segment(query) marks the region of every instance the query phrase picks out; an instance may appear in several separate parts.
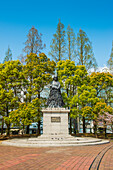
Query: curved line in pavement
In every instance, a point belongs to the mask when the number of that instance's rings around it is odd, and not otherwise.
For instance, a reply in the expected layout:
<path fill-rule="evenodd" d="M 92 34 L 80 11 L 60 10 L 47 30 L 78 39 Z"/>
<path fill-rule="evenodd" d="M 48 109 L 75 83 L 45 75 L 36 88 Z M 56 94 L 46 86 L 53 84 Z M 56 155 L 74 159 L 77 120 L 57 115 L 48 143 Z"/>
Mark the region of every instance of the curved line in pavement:
<path fill-rule="evenodd" d="M 99 170 L 100 162 L 101 164 L 102 159 L 107 151 L 113 147 L 113 145 L 105 147 L 102 151 L 100 151 L 91 164 L 89 168 L 89 170 L 95 170 L 93 169 L 97 170 L 95 169 Z M 97 161 L 96 165 L 95 166 L 96 159 Z M 100 158 L 99 159 L 99 157 L 100 157 Z"/>

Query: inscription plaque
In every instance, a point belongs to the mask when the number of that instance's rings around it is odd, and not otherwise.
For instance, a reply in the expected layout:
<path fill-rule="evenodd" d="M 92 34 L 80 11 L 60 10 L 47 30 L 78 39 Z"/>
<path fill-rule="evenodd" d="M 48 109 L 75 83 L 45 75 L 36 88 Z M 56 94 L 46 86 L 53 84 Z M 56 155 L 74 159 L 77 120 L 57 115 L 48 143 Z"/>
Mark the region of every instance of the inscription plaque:
<path fill-rule="evenodd" d="M 51 117 L 51 122 L 61 122 L 61 117 Z"/>

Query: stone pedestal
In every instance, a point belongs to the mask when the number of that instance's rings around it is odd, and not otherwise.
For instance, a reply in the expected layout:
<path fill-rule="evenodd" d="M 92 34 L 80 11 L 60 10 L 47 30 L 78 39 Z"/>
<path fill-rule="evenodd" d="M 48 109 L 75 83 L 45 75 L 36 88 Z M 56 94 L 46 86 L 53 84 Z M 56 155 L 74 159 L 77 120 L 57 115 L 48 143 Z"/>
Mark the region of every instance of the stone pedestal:
<path fill-rule="evenodd" d="M 58 135 L 62 136 L 70 134 L 68 132 L 68 113 L 71 111 L 64 108 L 48 108 L 43 110 L 42 109 L 43 115 L 43 135 Z"/>

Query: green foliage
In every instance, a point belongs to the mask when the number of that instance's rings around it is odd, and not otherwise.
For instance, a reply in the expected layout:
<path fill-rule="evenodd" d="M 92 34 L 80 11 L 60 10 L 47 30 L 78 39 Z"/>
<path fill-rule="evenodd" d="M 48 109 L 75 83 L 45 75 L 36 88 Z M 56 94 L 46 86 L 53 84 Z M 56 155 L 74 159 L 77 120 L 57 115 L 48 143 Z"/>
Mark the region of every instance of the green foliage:
<path fill-rule="evenodd" d="M 39 56 L 36 55 L 38 54 L 30 53 L 30 55 L 27 55 L 26 60 L 26 65 L 22 65 L 19 60 L 15 61 L 10 61 L 3 63 L 5 64 L 0 64 L 0 112 L 2 116 L 3 116 L 8 129 L 8 134 L 10 129 L 10 124 L 13 123 L 13 125 L 20 125 L 22 124 L 23 126 L 28 125 L 32 122 L 35 121 L 35 122 L 40 121 L 40 117 L 42 116 L 41 109 L 42 105 L 44 106 L 45 102 L 45 98 L 43 101 L 43 99 L 40 95 L 44 88 L 52 79 L 52 74 L 54 73 L 55 67 L 55 62 L 50 60 L 44 53 L 39 54 Z M 22 102 L 27 102 L 21 104 L 22 100 L 22 97 L 24 97 L 24 101 Z M 24 94 L 20 93 L 24 91 Z"/>
<path fill-rule="evenodd" d="M 71 25 L 68 25 L 67 30 L 66 34 L 67 32 L 67 47 L 68 59 L 71 60 L 74 58 L 75 54 L 75 47 L 76 41 L 75 43 L 76 38 L 75 40 L 75 34 L 73 30 L 70 26 Z"/>
<path fill-rule="evenodd" d="M 89 85 L 90 79 L 90 78 L 84 65 L 79 65 L 77 66 L 76 67 L 74 62 L 70 60 L 65 60 L 67 61 L 59 61 L 57 64 L 57 69 L 59 80 L 60 81 L 63 88 L 64 88 L 64 92 L 62 94 L 64 102 L 66 107 L 70 108 L 70 118 L 76 119 L 78 116 L 82 116 L 85 121 L 85 118 L 86 118 L 90 120 L 92 117 L 92 108 L 96 103 L 99 99 L 96 96 L 96 91 L 93 87 Z M 85 122 L 84 120 L 83 123 L 83 129 L 85 126 Z"/>
<path fill-rule="evenodd" d="M 80 115 L 84 117 L 88 117 L 86 118 L 91 119 L 92 117 L 92 112 L 93 108 L 95 105 L 99 100 L 96 96 L 96 91 L 92 86 L 88 86 L 84 84 L 85 85 L 81 85 L 83 86 L 77 88 L 77 94 L 73 96 L 73 97 L 70 104 L 70 108 L 72 108 L 72 112 L 71 116 L 74 117 L 76 117 Z"/>
<path fill-rule="evenodd" d="M 95 72 L 91 74 L 90 79 L 90 85 L 91 85 L 96 89 L 97 95 L 100 99 L 104 99 L 104 100 L 107 104 L 111 104 L 113 101 L 113 88 L 112 90 L 113 86 L 113 78 L 112 74 L 108 73 L 103 73 L 105 72 L 99 73 L 100 72 L 95 73 Z"/>
<path fill-rule="evenodd" d="M 107 63 L 109 68 L 110 68 L 111 72 L 113 68 L 113 42 L 112 40 L 112 45 L 111 54 L 109 59 Z"/>
<path fill-rule="evenodd" d="M 6 105 L 8 108 L 8 110 L 13 109 L 16 107 L 17 107 L 18 103 L 20 100 L 20 93 L 22 89 L 22 85 L 24 78 L 22 71 L 22 67 L 23 68 L 20 62 L 19 61 L 19 60 L 15 61 L 10 61 L 3 63 L 5 64 L 0 64 L 0 94 L 1 98 L 0 96 L 1 101 L 0 99 L 1 104 L 3 103 L 2 107 L 4 108 L 3 111 L 6 112 L 5 109 L 6 111 Z M 4 98 L 4 102 L 3 100 Z M 4 106 L 5 104 L 5 108 Z"/>
<path fill-rule="evenodd" d="M 32 53 L 29 55 L 27 55 L 27 57 L 25 61 L 26 61 L 26 65 L 24 67 L 24 74 L 26 79 L 29 80 L 27 86 L 26 85 L 27 90 L 26 97 L 27 102 L 33 101 L 32 100 L 32 99 L 38 97 L 39 99 L 40 95 L 40 94 L 43 90 L 46 85 L 49 84 L 49 83 L 52 79 L 52 74 L 54 73 L 55 67 L 55 63 L 54 61 L 50 61 L 49 57 L 48 59 L 47 56 L 43 53 L 39 54 L 39 56 L 35 55 L 37 54 Z"/>
<path fill-rule="evenodd" d="M 98 102 L 97 102 L 93 110 L 95 120 L 96 119 L 100 116 L 98 115 L 101 114 L 101 115 L 105 112 L 110 113 L 108 114 L 112 114 L 113 112 L 113 108 L 109 106 L 107 106 L 107 104 L 102 100 Z"/>
<path fill-rule="evenodd" d="M 20 103 L 18 109 L 11 112 L 10 111 L 9 118 L 9 119 L 12 124 L 12 126 L 21 126 L 19 127 L 23 126 L 24 127 L 25 125 L 29 125 L 33 122 L 36 122 L 40 120 L 41 116 L 40 112 L 41 110 L 41 103 L 39 99 L 37 98 L 36 98 L 32 100 L 32 102 L 25 104 L 27 103 Z"/>
<path fill-rule="evenodd" d="M 93 67 L 96 68 L 97 66 L 96 60 L 95 60 L 93 52 L 91 43 L 89 39 L 84 31 L 80 29 L 78 34 L 77 35 L 77 51 L 76 49 L 77 63 L 79 65 L 85 65 L 85 66 L 87 70 Z"/>
<path fill-rule="evenodd" d="M 12 60 L 12 53 L 10 47 L 8 45 L 8 50 L 6 51 L 6 55 L 4 59 L 3 64 L 5 61 L 9 61 Z"/>
<path fill-rule="evenodd" d="M 91 106 L 86 106 L 81 109 L 82 115 L 84 117 L 85 117 L 90 120 L 92 119 L 92 115 L 93 109 Z"/>
<path fill-rule="evenodd" d="M 68 60 L 64 61 L 66 60 L 62 60 L 58 62 L 57 65 L 57 69 L 59 80 L 63 80 L 61 81 L 66 80 L 68 79 L 66 78 L 71 78 L 74 73 L 74 72 L 76 68 L 74 61 Z"/>
<path fill-rule="evenodd" d="M 113 111 L 111 106 L 113 102 L 113 76 L 109 73 L 95 73 L 95 72 L 90 75 L 88 75 L 87 69 L 97 66 L 93 55 L 92 48 L 91 44 L 85 32 L 80 30 L 77 36 L 77 50 L 78 64 L 80 65 L 75 65 L 75 61 L 67 60 L 60 60 L 64 57 L 65 49 L 65 36 L 64 25 L 59 21 L 56 32 L 51 46 L 51 50 L 50 54 L 54 57 L 57 63 L 57 67 L 55 62 L 50 60 L 44 53 L 36 54 L 43 48 L 41 39 L 41 35 L 39 36 L 37 31 L 34 27 L 30 30 L 26 44 L 26 48 L 28 55 L 26 56 L 25 65 L 22 65 L 19 60 L 13 62 L 12 60 L 9 47 L 8 48 L 7 58 L 5 60 L 3 64 L 0 64 L 0 113 L 3 117 L 7 126 L 8 130 L 9 130 L 11 122 L 13 126 L 23 126 L 23 128 L 29 125 L 33 122 L 39 122 L 42 116 L 41 109 L 45 104 L 46 100 L 41 94 L 45 88 L 52 81 L 52 77 L 56 67 L 58 76 L 61 86 L 63 89 L 62 94 L 64 102 L 66 107 L 71 108 L 70 117 L 76 119 L 79 115 L 83 120 L 83 129 L 85 126 L 85 119 L 90 120 L 94 120 L 94 124 L 95 126 L 99 118 L 99 115 L 103 115 L 104 113 L 108 113 L 112 115 Z M 69 59 L 72 59 L 74 53 L 75 43 L 75 36 L 73 31 L 69 25 L 67 29 L 68 47 L 68 53 Z M 21 91 L 24 91 L 24 100 L 22 104 L 21 97 L 22 99 Z M 111 58 L 112 60 L 112 53 Z"/>
<path fill-rule="evenodd" d="M 0 112 L 3 117 L 4 115 L 5 122 L 7 126 L 8 130 L 7 133 L 9 133 L 10 125 L 9 117 L 9 113 L 13 110 L 17 109 L 20 101 L 21 99 L 21 94 L 22 86 L 24 81 L 24 77 L 22 71 L 23 67 L 19 61 L 20 60 L 14 61 L 13 60 L 11 61 L 6 62 L 4 64 L 0 64 Z"/>
<path fill-rule="evenodd" d="M 59 23 L 58 23 L 56 32 L 57 33 L 53 34 L 54 39 L 53 37 L 52 42 L 50 46 L 51 52 L 50 50 L 49 55 L 51 55 L 54 60 L 55 58 L 56 63 L 57 62 L 63 59 L 64 59 L 65 49 L 66 41 L 65 43 L 66 39 L 65 41 L 65 35 L 64 26 L 59 19 Z"/>
<path fill-rule="evenodd" d="M 69 103 L 74 95 L 76 95 L 77 91 L 77 87 L 83 85 L 85 82 L 87 85 L 89 77 L 87 76 L 87 72 L 85 68 L 85 66 L 75 66 L 75 65 L 74 61 L 69 60 L 63 61 L 64 60 L 57 62 L 57 69 L 59 80 L 61 84 L 61 85 L 65 90 L 65 92 L 66 94 L 62 96 L 65 96 L 65 100 L 64 98 L 65 101 L 67 97 L 67 102 L 66 102 L 69 108 L 70 104 Z"/>
<path fill-rule="evenodd" d="M 112 99 L 111 98 L 112 96 L 111 95 L 106 98 L 104 95 L 100 97 L 100 94 L 98 93 L 105 91 L 105 92 L 108 96 L 108 89 L 111 89 L 112 87 L 112 83 L 113 79 L 111 74 L 107 73 L 93 73 L 90 75 L 88 75 L 87 71 L 84 65 L 79 65 L 75 66 L 75 64 L 73 61 L 68 60 L 64 61 L 59 61 L 57 64 L 57 70 L 60 83 L 64 90 L 62 94 L 64 102 L 66 107 L 70 108 L 70 117 L 74 119 L 75 119 L 78 117 L 82 118 L 83 124 L 83 130 L 85 134 L 85 129 L 86 127 L 85 122 L 85 118 L 88 122 L 90 120 L 94 120 L 95 123 L 98 117 L 99 111 L 99 109 L 96 113 L 96 107 L 98 107 L 98 103 L 101 102 L 105 103 L 107 99 Z M 104 107 L 104 111 L 110 112 L 111 107 L 109 105 L 108 107 L 106 103 L 106 107 Z M 101 98 L 105 99 L 102 101 L 100 101 Z M 93 124 L 96 125 L 96 123 Z M 101 110 L 102 112 L 102 107 Z"/>

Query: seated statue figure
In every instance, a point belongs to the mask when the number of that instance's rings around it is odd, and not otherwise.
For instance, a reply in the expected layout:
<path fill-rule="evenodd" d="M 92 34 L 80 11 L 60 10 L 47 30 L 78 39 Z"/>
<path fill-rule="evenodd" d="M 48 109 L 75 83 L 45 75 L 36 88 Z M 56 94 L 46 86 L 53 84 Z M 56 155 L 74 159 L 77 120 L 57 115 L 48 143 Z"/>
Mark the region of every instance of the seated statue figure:
<path fill-rule="evenodd" d="M 50 108 L 57 108 L 65 106 L 64 105 L 64 104 L 61 93 L 60 88 L 60 83 L 58 82 L 58 78 L 56 75 L 53 79 L 53 81 L 50 87 L 50 92 L 49 97 L 47 101 L 47 106 Z"/>

